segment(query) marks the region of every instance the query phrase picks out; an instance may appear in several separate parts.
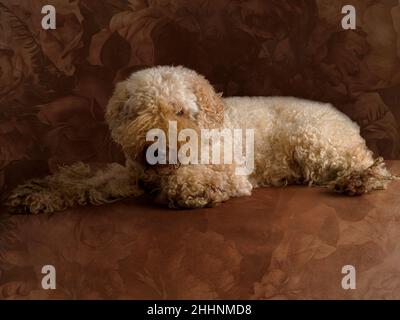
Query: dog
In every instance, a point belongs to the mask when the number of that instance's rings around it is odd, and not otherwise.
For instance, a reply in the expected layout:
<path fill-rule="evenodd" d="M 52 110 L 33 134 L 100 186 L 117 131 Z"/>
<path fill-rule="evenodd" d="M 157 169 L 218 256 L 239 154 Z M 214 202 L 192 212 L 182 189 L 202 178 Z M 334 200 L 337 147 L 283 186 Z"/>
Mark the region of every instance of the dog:
<path fill-rule="evenodd" d="M 238 97 L 222 98 L 205 78 L 193 71 L 183 67 L 158 66 L 135 72 L 127 79 L 117 84 L 114 93 L 107 106 L 106 119 L 113 139 L 121 146 L 126 158 L 125 166 L 114 163 L 102 169 L 95 170 L 86 164 L 80 163 L 60 168 L 58 172 L 43 179 L 34 179 L 14 189 L 8 199 L 7 203 L 11 211 L 17 213 L 49 213 L 62 210 L 75 205 L 111 203 L 120 199 L 140 195 L 145 192 L 153 195 L 156 202 L 167 205 L 171 208 L 198 208 L 212 206 L 234 197 L 250 196 L 253 188 L 294 184 L 323 186 L 337 192 L 349 195 L 361 195 L 376 189 L 385 189 L 389 182 L 397 178 L 386 169 L 383 159 L 374 157 L 361 136 L 359 126 L 330 104 L 309 101 L 290 97 Z M 223 128 L 254 129 L 254 171 L 240 176 L 236 171 L 237 163 L 201 164 L 190 164 L 174 163 L 150 165 L 146 159 L 146 151 L 149 146 L 146 136 L 148 131 L 154 128 L 165 130 L 171 121 L 176 121 L 178 129 L 190 128 L 198 132 L 203 129 L 219 129 Z"/>

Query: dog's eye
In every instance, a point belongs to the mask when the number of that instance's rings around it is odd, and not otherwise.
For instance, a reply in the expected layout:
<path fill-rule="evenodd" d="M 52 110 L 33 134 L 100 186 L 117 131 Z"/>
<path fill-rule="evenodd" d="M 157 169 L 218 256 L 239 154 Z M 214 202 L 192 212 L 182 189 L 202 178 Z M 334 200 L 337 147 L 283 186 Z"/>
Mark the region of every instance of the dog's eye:
<path fill-rule="evenodd" d="M 176 115 L 181 116 L 184 114 L 183 110 L 179 110 L 181 111 L 176 112 Z"/>

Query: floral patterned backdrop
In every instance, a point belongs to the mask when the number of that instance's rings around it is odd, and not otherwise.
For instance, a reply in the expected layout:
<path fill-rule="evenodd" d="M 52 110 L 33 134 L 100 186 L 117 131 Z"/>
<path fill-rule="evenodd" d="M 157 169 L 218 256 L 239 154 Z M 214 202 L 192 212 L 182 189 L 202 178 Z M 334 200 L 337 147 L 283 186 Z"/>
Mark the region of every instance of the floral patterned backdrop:
<path fill-rule="evenodd" d="M 78 160 L 93 162 L 123 161 L 123 157 L 110 138 L 103 116 L 106 104 L 115 83 L 124 78 L 133 71 L 152 65 L 179 64 L 192 68 L 205 75 L 224 96 L 239 95 L 289 95 L 331 102 L 359 123 L 370 147 L 377 153 L 389 159 L 400 159 L 400 2 L 396 0 L 175 0 L 0 0 L 0 190 L 5 190 L 30 177 L 43 175 L 53 171 L 61 164 L 68 164 Z M 357 30 L 343 30 L 341 26 L 341 7 L 351 3 L 357 8 Z M 45 31 L 41 27 L 41 7 L 47 4 L 53 4 L 57 11 L 57 29 Z"/>

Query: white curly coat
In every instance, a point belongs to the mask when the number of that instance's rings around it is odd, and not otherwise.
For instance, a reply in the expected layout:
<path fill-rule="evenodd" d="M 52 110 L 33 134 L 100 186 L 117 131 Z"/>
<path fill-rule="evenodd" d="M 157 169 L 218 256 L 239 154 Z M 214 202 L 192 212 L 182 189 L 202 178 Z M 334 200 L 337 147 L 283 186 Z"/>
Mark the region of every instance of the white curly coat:
<path fill-rule="evenodd" d="M 254 187 L 273 185 L 278 186 L 293 183 L 302 183 L 324 185 L 332 180 L 332 174 L 338 174 L 353 171 L 362 171 L 374 165 L 373 153 L 367 148 L 365 141 L 360 135 L 360 129 L 358 125 L 330 104 L 310 101 L 291 97 L 233 97 L 224 99 L 225 105 L 224 126 L 228 128 L 255 128 L 255 170 L 250 178 Z M 385 176 L 391 176 L 385 169 L 381 169 L 380 173 Z M 375 187 L 385 187 L 378 182 Z"/>
<path fill-rule="evenodd" d="M 107 107 L 106 118 L 113 138 L 122 148 L 127 159 L 125 166 L 111 163 L 106 169 L 94 170 L 87 165 L 81 163 L 61 168 L 58 173 L 41 179 L 32 180 L 18 187 L 11 194 L 7 202 L 11 211 L 36 213 L 57 211 L 76 205 L 109 203 L 125 197 L 135 196 L 145 192 L 156 194 L 156 200 L 175 208 L 190 208 L 212 206 L 233 197 L 250 195 L 252 188 L 266 186 L 283 186 L 289 184 L 300 184 L 326 186 L 337 192 L 353 195 L 360 195 L 375 189 L 384 189 L 390 181 L 397 178 L 386 169 L 382 158 L 374 159 L 372 152 L 368 149 L 357 124 L 329 104 L 285 97 L 243 97 L 221 98 L 205 78 L 191 70 L 181 67 L 166 67 L 162 66 L 147 69 L 134 73 L 126 80 L 118 83 Z M 178 129 L 191 128 L 195 130 L 220 128 L 241 129 L 254 129 L 255 146 L 254 151 L 255 169 L 249 176 L 235 175 L 235 164 L 207 165 L 200 164 L 176 165 L 149 165 L 143 158 L 148 145 L 145 138 L 148 131 L 154 128 L 166 129 L 170 120 L 178 122 Z"/>

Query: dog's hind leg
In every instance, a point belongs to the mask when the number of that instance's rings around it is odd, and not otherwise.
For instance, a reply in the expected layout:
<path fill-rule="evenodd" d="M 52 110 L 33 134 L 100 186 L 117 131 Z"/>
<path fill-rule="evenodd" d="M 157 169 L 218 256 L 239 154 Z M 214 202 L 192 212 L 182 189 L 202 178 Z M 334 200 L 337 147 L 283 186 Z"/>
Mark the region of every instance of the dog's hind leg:
<path fill-rule="evenodd" d="M 62 210 L 75 205 L 81 205 L 92 204 L 96 205 L 113 202 L 126 197 L 138 195 L 142 192 L 137 185 L 137 178 L 132 170 L 125 167 L 117 163 L 109 164 L 105 169 L 93 170 L 87 165 L 82 163 L 77 163 L 70 166 L 62 167 L 56 174 L 48 176 L 42 179 L 34 179 L 23 184 L 17 187 L 13 190 L 6 203 L 11 213 L 49 213 Z"/>
<path fill-rule="evenodd" d="M 382 158 L 374 159 L 372 153 L 363 142 L 352 148 L 325 148 L 310 146 L 307 148 L 307 152 L 300 152 L 305 155 L 305 159 L 301 159 L 298 155 L 294 157 L 300 165 L 305 184 L 313 184 L 325 186 L 336 192 L 351 195 L 361 195 L 369 192 L 373 190 L 385 189 L 389 183 L 398 178 L 388 171 Z"/>
<path fill-rule="evenodd" d="M 390 182 L 397 178 L 386 169 L 383 159 L 375 157 L 360 134 L 360 128 L 348 118 L 329 108 L 323 110 L 314 117 L 310 116 L 303 122 L 302 126 L 298 126 L 287 135 L 282 138 L 287 151 L 286 158 L 291 159 L 293 171 L 302 178 L 301 182 L 310 185 L 325 186 L 336 192 L 351 195 L 360 195 L 374 190 L 385 189 Z"/>

